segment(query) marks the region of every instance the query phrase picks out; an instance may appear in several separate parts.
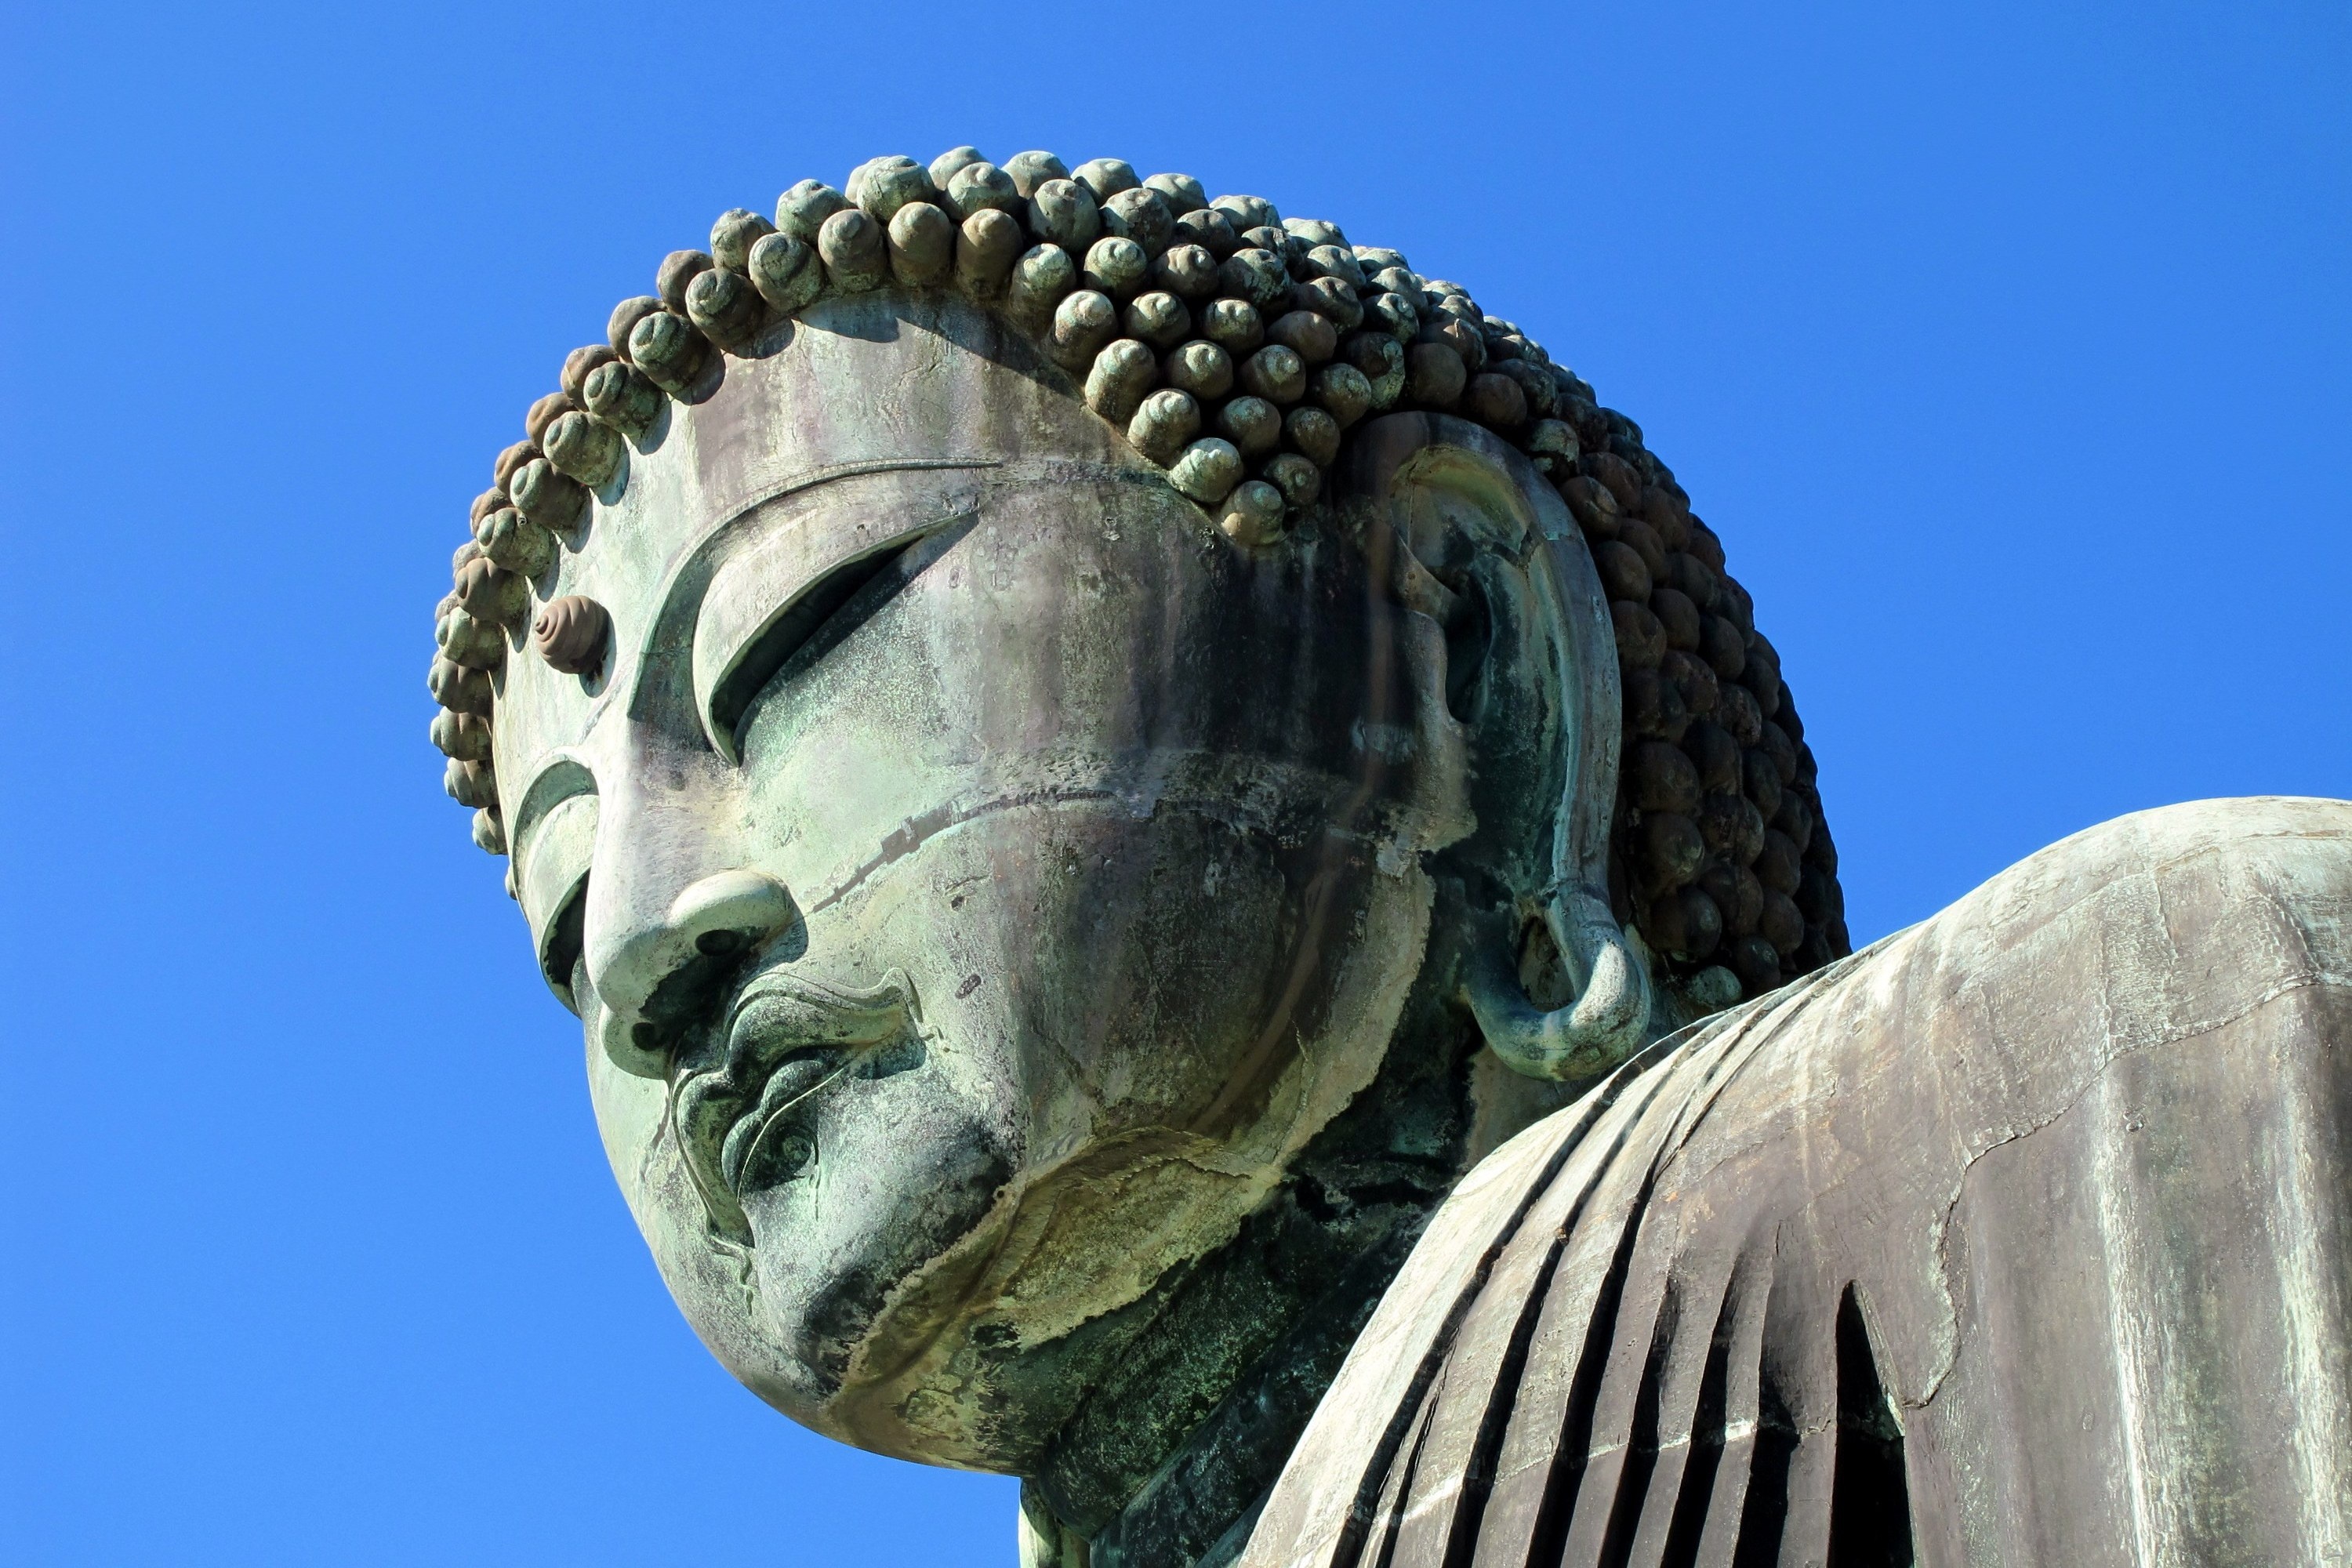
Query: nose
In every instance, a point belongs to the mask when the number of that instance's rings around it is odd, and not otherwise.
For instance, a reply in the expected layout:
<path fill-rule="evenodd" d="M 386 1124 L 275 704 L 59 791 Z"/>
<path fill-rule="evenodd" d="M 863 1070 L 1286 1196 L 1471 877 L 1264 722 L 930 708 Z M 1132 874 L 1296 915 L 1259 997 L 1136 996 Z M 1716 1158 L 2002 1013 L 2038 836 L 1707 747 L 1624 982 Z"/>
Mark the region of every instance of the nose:
<path fill-rule="evenodd" d="M 678 1032 L 705 1016 L 744 954 L 798 923 L 798 910 L 783 884 L 757 870 L 730 868 L 700 878 L 680 889 L 665 908 L 646 910 L 634 919 L 624 909 L 597 910 L 597 885 L 591 879 L 586 958 L 597 1000 L 604 1010 L 604 1046 L 610 1057 L 625 1068 L 656 1077 L 664 1071 L 667 1053 Z"/>

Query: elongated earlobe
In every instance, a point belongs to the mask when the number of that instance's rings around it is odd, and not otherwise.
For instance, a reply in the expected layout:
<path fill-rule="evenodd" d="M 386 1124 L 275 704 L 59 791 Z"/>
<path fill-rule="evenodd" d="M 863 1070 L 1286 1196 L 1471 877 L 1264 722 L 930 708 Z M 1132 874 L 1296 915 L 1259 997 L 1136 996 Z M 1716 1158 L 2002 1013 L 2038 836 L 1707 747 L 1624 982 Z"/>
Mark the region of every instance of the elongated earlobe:
<path fill-rule="evenodd" d="M 1546 694 L 1489 715 L 1471 695 L 1472 676 L 1449 667 L 1448 698 L 1493 780 L 1551 778 L 1563 792 L 1550 808 L 1549 876 L 1517 889 L 1517 910 L 1538 909 L 1566 965 L 1575 994 L 1564 1006 L 1549 1011 L 1529 1000 L 1517 973 L 1510 934 L 1518 922 L 1493 908 L 1468 936 L 1460 994 L 1499 1060 L 1528 1077 L 1560 1081 L 1590 1080 L 1619 1064 L 1646 1042 L 1653 1010 L 1650 977 L 1606 898 L 1611 816 L 1617 797 L 1621 701 L 1613 620 L 1590 552 L 1560 497 L 1526 457 L 1486 429 L 1460 419 L 1422 414 L 1388 416 L 1363 427 L 1348 476 L 1352 493 L 1370 503 L 1367 542 L 1384 559 L 1397 601 L 1449 630 L 1449 659 L 1474 649 L 1487 658 L 1486 619 L 1515 627 L 1508 663 Z M 1541 761 L 1525 750 L 1536 713 L 1556 749 Z M 1518 807 L 1506 798 L 1483 804 L 1508 816 Z M 1479 562 L 1508 562 L 1501 573 L 1487 573 Z M 1481 592 L 1501 594 L 1485 610 Z"/>
<path fill-rule="evenodd" d="M 1643 1042 L 1650 1015 L 1650 993 L 1643 971 L 1605 902 L 1588 892 L 1570 893 L 1547 908 L 1548 921 L 1576 981 L 1577 995 L 1568 1005 L 1547 1011 L 1528 1001 L 1507 947 L 1496 942 L 1476 946 L 1467 959 L 1461 993 L 1488 1045 L 1507 1066 L 1529 1077 L 1566 1081 L 1593 1079 L 1628 1058 Z"/>

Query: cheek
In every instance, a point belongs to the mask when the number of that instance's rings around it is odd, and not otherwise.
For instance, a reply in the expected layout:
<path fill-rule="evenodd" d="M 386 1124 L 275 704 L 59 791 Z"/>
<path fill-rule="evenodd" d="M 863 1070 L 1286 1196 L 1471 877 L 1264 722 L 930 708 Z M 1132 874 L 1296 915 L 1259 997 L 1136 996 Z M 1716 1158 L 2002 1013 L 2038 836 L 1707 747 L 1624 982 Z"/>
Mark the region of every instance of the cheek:
<path fill-rule="evenodd" d="M 1076 1101 L 1061 1110 L 1099 1137 L 1143 1125 L 1165 1125 L 1220 1139 L 1234 1131 L 1237 1106 L 1262 1099 L 1252 1080 L 1279 1068 L 1297 1037 L 1318 1033 L 1331 979 L 1327 956 L 1349 928 L 1348 886 L 1359 867 L 1315 852 L 1337 841 L 1293 847 L 1195 806 L 1167 808 L 1142 823 L 1099 812 L 1064 812 L 1033 837 L 1010 835 L 992 847 L 992 886 L 1000 892 L 998 943 L 1018 1030 L 1032 1046 L 1024 1058 L 1066 1064 Z"/>
<path fill-rule="evenodd" d="M 593 1041 L 586 1051 L 591 1097 L 609 1161 L 635 1222 L 672 1299 L 703 1343 L 736 1377 L 775 1407 L 804 1422 L 820 1423 L 830 1390 L 765 1333 L 742 1251 L 713 1245 L 702 1205 L 666 1125 L 667 1088 L 663 1083 L 631 1075 L 614 1067 Z"/>
<path fill-rule="evenodd" d="M 666 1128 L 667 1085 L 620 1070 L 592 1038 L 585 1050 L 591 1099 L 610 1166 L 636 1225 L 673 1299 L 701 1338 L 737 1375 L 766 1394 L 790 1377 L 781 1376 L 755 1339 L 738 1274 L 740 1265 L 712 1247 L 705 1212 Z"/>
<path fill-rule="evenodd" d="M 622 1071 L 592 1039 L 586 1052 L 592 1103 L 609 1163 L 632 1215 L 673 1298 L 704 1341 L 748 1382 L 759 1382 L 761 1354 L 751 1342 L 738 1262 L 713 1247 L 706 1213 L 667 1128 L 667 1084 Z"/>
<path fill-rule="evenodd" d="M 1295 1059 L 1298 1041 L 1327 1037 L 1345 974 L 1366 966 L 1410 973 L 1418 952 L 1364 951 L 1377 944 L 1365 913 L 1383 879 L 1351 841 L 1318 831 L 1290 837 L 1194 799 L 1131 809 L 1096 801 L 1003 809 L 934 837 L 832 911 L 814 948 L 861 955 L 865 970 L 898 963 L 915 977 L 926 1020 L 939 1031 L 940 1064 L 973 1100 L 1002 1097 L 1019 1123 L 1030 1164 L 1051 1163 L 1087 1142 L 1152 1126 L 1227 1141 L 1262 1112 L 1272 1081 Z"/>
<path fill-rule="evenodd" d="M 586 1040 L 585 1059 L 592 1104 L 607 1161 L 642 1229 L 647 1222 L 644 1200 L 649 1174 L 649 1160 L 663 1123 L 667 1089 L 663 1082 L 625 1073 L 614 1066 L 592 1034 Z"/>

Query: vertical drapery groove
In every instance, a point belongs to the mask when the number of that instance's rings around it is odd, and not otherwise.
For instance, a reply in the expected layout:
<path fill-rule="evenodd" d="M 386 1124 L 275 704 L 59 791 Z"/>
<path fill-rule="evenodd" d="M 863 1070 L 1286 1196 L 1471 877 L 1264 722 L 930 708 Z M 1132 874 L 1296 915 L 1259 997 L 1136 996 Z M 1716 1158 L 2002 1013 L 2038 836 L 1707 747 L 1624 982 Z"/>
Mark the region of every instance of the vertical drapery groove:
<path fill-rule="evenodd" d="M 1613 1344 L 1617 1318 L 1648 1197 L 1646 1182 L 1639 1199 L 1627 1208 L 1617 1249 L 1599 1288 L 1564 1412 L 1556 1468 L 1548 1481 L 1543 1510 L 1538 1520 L 1528 1559 L 1531 1565 L 1558 1563 L 1565 1547 L 1577 1498 L 1590 1454 L 1593 1423 L 1602 1378 Z"/>
<path fill-rule="evenodd" d="M 1727 1286 L 1714 1328 L 1691 1424 L 1690 1452 L 1658 1568 L 1696 1568 L 1701 1534 L 1716 1489 L 1715 1484 L 1727 1437 L 1727 1378 L 1739 1297 L 1737 1274 Z"/>
<path fill-rule="evenodd" d="M 1680 1296 L 1670 1276 L 1662 1296 L 1624 1445 L 1624 1455 L 1619 1482 L 1596 1561 L 1603 1568 L 1626 1568 L 1658 1457 L 1661 1400 L 1678 1322 Z"/>
<path fill-rule="evenodd" d="M 1843 1296 L 1836 1319 L 1838 1413 L 1827 1568 L 1910 1568 L 1914 1558 L 1902 1425 L 1888 1399 L 1856 1285 L 1849 1284 Z"/>
<path fill-rule="evenodd" d="M 1573 1226 L 1572 1222 L 1551 1242 L 1536 1285 L 1525 1300 L 1500 1367 L 1463 1483 L 1444 1559 L 1446 1568 L 1469 1568 L 1478 1545 L 1486 1500 L 1494 1480 L 1496 1460 L 1511 1416 L 1535 1330 Z"/>

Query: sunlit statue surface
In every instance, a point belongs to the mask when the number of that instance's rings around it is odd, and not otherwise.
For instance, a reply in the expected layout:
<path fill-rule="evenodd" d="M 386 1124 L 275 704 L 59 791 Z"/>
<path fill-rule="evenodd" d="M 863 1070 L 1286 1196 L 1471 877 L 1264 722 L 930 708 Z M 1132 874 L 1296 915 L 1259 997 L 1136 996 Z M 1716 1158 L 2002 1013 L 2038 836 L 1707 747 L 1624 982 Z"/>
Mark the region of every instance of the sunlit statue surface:
<path fill-rule="evenodd" d="M 2310 799 L 2211 803 L 2123 819 L 2045 850 L 1924 924 L 1849 954 L 1831 843 L 1793 700 L 1717 540 L 1634 427 L 1512 325 L 1389 252 L 1178 176 L 961 151 L 793 186 L 771 222 L 734 211 L 578 353 L 497 466 L 437 617 L 435 741 L 527 921 L 546 983 L 583 1020 L 590 1092 L 613 1168 L 677 1301 L 713 1352 L 761 1398 L 819 1431 L 880 1453 L 1024 1477 L 1019 1552 L 1029 1565 L 2322 1563 L 2352 1559 L 2350 805 Z"/>

